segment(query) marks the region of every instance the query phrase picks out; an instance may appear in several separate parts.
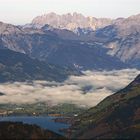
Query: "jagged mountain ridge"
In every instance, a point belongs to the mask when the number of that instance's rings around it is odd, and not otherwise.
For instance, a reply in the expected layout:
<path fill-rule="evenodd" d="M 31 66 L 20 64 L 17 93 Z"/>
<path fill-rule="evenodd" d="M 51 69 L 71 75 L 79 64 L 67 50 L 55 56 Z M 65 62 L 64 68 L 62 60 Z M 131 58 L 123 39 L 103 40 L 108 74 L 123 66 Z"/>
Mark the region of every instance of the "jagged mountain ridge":
<path fill-rule="evenodd" d="M 139 23 L 140 19 L 140 15 L 134 15 L 136 16 L 131 16 L 127 18 L 120 18 L 115 20 L 112 24 L 107 26 L 103 28 L 96 29 L 95 32 L 88 27 L 88 29 L 78 27 L 75 31 L 71 31 L 66 29 L 61 29 L 55 28 L 50 25 L 41 26 L 37 25 L 41 27 L 37 29 L 35 25 L 30 25 L 22 27 L 20 26 L 14 26 L 9 24 L 1 23 L 0 30 L 1 35 L 0 40 L 0 47 L 5 47 L 15 51 L 21 52 L 26 54 L 31 57 L 34 57 L 40 60 L 46 60 L 56 64 L 63 65 L 67 64 L 70 66 L 78 66 L 79 68 L 92 69 L 104 69 L 103 63 L 106 63 L 104 60 L 105 59 L 108 58 L 107 62 L 111 61 L 110 66 L 113 60 L 109 61 L 109 57 L 118 61 L 123 61 L 119 64 L 125 63 L 129 67 L 140 68 L 140 62 L 139 64 L 140 56 L 140 27 Z M 85 51 L 86 55 L 79 56 L 80 53 L 84 53 L 82 52 Z M 90 51 L 97 55 L 91 57 Z M 83 58 L 87 59 L 88 61 L 83 62 Z M 80 49 L 75 54 L 75 50 Z M 101 58 L 101 54 L 102 55 L 104 59 Z M 91 63 L 87 66 L 89 61 Z M 68 57 L 65 60 L 64 57 Z M 101 61 L 97 61 L 99 58 Z M 98 66 L 101 62 L 102 64 Z M 79 46 L 78 47 L 73 46 Z M 99 50 L 98 48 L 99 45 Z M 117 66 L 118 68 L 118 63 Z"/>
<path fill-rule="evenodd" d="M 70 20 L 67 21 L 67 23 L 77 23 L 73 28 L 73 29 L 67 27 L 65 22 L 65 26 L 62 24 L 64 27 L 62 28 L 61 26 L 57 26 L 57 24 L 61 25 L 61 21 L 57 23 L 57 20 L 59 21 L 64 20 L 62 19 L 66 16 L 67 18 L 67 14 L 61 16 L 54 13 L 50 13 L 36 18 L 33 20 L 32 24 L 41 25 L 43 23 L 49 23 L 53 28 L 54 26 L 53 32 L 54 32 L 59 36 L 64 39 L 75 40 L 77 40 L 89 42 L 98 42 L 103 45 L 102 46 L 112 49 L 107 52 L 112 56 L 116 56 L 117 57 L 123 62 L 133 67 L 140 68 L 140 63 L 139 65 L 140 57 L 140 39 L 139 41 L 140 35 L 140 24 L 139 26 L 140 20 L 140 14 L 131 16 L 127 18 L 120 18 L 112 20 L 109 19 L 110 22 L 106 24 L 106 22 L 95 28 L 90 24 L 88 24 L 88 19 L 87 21 L 85 20 L 87 26 L 84 26 L 80 25 L 84 22 L 80 23 L 79 24 L 80 19 L 84 19 L 82 18 L 85 17 L 80 14 L 76 14 L 76 13 L 72 15 L 70 13 Z M 97 20 L 93 20 L 93 24 L 98 25 L 97 21 L 98 20 L 101 20 L 96 18 Z M 55 23 L 53 23 L 50 19 L 49 21 L 50 17 L 53 21 L 54 17 L 60 17 L 55 19 Z M 74 31 L 73 32 L 73 33 L 69 31 L 68 30 Z M 77 18 L 73 18 L 77 16 Z M 41 24 L 40 24 L 40 20 L 41 20 Z M 86 18 L 89 19 L 91 18 Z"/>
<path fill-rule="evenodd" d="M 33 19 L 32 22 L 33 25 L 38 25 L 43 26 L 47 24 L 51 25 L 52 26 L 55 28 L 64 29 L 73 30 L 78 28 L 78 27 L 82 28 L 86 28 L 90 27 L 91 29 L 96 30 L 98 28 L 104 27 L 111 24 L 113 21 L 113 20 L 105 18 L 99 18 L 99 19 L 92 17 L 86 17 L 81 14 L 74 12 L 73 14 L 69 13 L 67 14 L 59 15 L 53 12 L 47 14 L 40 16 L 39 16 Z"/>
<path fill-rule="evenodd" d="M 61 29 L 65 29 L 73 31 L 77 30 L 77 28 L 85 29 L 89 30 L 94 31 L 100 28 L 103 28 L 110 25 L 115 25 L 119 26 L 121 32 L 125 29 L 130 29 L 130 27 L 132 31 L 133 27 L 139 25 L 140 19 L 140 14 L 131 16 L 127 18 L 119 18 L 115 19 L 103 18 L 97 18 L 89 16 L 87 17 L 79 13 L 74 12 L 73 14 L 69 13 L 67 14 L 59 15 L 53 12 L 50 13 L 35 17 L 30 24 L 25 25 L 25 27 L 29 27 L 33 26 L 37 28 L 40 28 L 46 25 L 47 24 L 53 27 L 54 28 Z"/>

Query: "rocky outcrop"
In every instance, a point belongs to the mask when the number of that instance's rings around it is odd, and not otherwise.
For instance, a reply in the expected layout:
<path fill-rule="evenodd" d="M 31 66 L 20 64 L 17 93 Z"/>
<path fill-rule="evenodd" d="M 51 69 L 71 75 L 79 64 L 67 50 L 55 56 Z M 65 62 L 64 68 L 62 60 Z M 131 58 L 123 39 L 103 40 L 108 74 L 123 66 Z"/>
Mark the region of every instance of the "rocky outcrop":
<path fill-rule="evenodd" d="M 43 25 L 48 24 L 54 27 L 55 28 L 64 29 L 73 30 L 79 28 L 77 27 L 83 28 L 87 28 L 89 27 L 93 29 L 94 30 L 96 30 L 98 28 L 104 27 L 111 24 L 113 21 L 111 19 L 101 18 L 98 19 L 93 17 L 86 17 L 81 14 L 77 13 L 76 12 L 72 14 L 70 13 L 62 15 L 58 15 L 58 14 L 51 12 L 53 13 L 50 13 L 40 16 L 37 17 L 32 20 L 32 24 L 35 25 L 35 24 L 38 25 L 45 26 Z"/>

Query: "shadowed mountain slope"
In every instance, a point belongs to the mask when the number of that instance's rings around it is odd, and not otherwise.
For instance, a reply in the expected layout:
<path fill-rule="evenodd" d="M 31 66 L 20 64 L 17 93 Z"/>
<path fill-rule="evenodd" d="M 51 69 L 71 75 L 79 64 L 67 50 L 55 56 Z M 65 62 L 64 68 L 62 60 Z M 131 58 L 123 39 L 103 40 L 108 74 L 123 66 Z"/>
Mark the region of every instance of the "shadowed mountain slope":
<path fill-rule="evenodd" d="M 105 99 L 95 107 L 92 108 L 88 110 L 76 118 L 75 119 L 74 123 L 70 129 L 73 138 L 86 139 L 94 139 L 98 138 L 100 139 L 104 138 L 108 139 L 115 138 L 140 138 L 140 74 L 136 79 L 125 88 L 118 92 L 110 96 Z"/>
<path fill-rule="evenodd" d="M 44 130 L 39 127 L 35 125 L 32 125 L 24 124 L 20 122 L 0 122 L 0 139 L 7 140 L 30 140 L 28 139 L 33 140 L 40 140 L 44 139 L 42 140 L 55 139 L 61 139 L 61 140 L 65 139 L 65 138 L 55 133 L 48 130 Z"/>
<path fill-rule="evenodd" d="M 62 81 L 66 79 L 70 75 L 79 75 L 80 73 L 75 70 L 68 68 L 61 67 L 54 65 L 48 64 L 44 62 L 40 62 L 39 60 L 33 59 L 24 54 L 15 52 L 10 50 L 2 49 L 0 49 L 0 82 L 20 81 L 22 81 L 39 80 L 58 81 Z"/>

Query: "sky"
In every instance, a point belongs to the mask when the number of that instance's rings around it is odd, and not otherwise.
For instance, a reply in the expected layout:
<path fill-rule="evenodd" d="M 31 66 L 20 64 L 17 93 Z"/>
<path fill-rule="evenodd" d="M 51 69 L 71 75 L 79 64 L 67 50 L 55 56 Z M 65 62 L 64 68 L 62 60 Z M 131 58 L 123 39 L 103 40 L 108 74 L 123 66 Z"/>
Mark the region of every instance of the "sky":
<path fill-rule="evenodd" d="M 51 12 L 55 12 L 58 14 L 72 13 L 75 12 L 81 13 L 86 16 L 101 17 L 111 18 L 126 17 L 140 13 L 140 0 L 0 0 L 0 21 L 13 24 L 21 24 L 30 23 L 34 17 Z"/>

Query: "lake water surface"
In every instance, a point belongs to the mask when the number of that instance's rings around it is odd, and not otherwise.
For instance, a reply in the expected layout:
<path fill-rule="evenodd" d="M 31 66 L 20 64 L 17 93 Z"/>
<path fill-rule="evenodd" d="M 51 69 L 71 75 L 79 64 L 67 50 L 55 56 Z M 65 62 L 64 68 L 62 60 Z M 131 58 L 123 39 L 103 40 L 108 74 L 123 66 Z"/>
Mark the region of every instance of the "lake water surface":
<path fill-rule="evenodd" d="M 38 117 L 32 116 L 21 116 L 23 117 L 19 116 L 10 116 L 6 117 L 0 117 L 0 121 L 5 121 L 18 122 L 22 122 L 26 124 L 34 124 L 40 126 L 42 128 L 47 129 L 59 134 L 64 135 L 64 133 L 59 131 L 61 128 L 67 128 L 71 125 L 57 122 L 55 122 L 52 120 L 56 118 L 57 117 L 44 116 L 46 117 L 42 116 L 36 116 Z"/>

